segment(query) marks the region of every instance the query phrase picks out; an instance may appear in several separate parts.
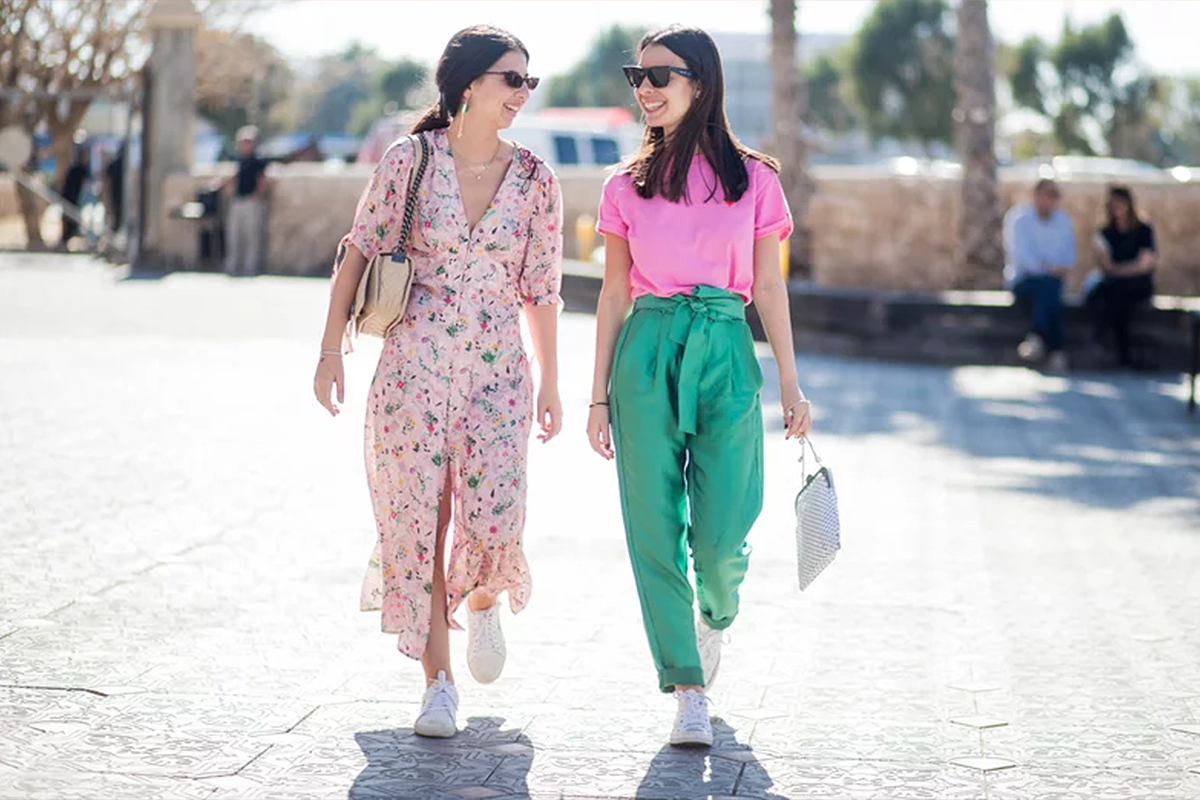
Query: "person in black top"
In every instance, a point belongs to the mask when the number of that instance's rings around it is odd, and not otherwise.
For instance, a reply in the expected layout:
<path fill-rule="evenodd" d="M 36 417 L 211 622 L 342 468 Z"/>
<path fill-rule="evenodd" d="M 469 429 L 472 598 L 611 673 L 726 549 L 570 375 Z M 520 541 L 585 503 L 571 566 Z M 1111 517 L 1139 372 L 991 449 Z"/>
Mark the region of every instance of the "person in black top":
<path fill-rule="evenodd" d="M 1097 340 L 1102 343 L 1111 332 L 1119 363 L 1123 366 L 1134 366 L 1130 344 L 1130 325 L 1135 310 L 1153 296 L 1153 275 L 1157 259 L 1153 227 L 1139 218 L 1132 193 L 1127 187 L 1115 186 L 1109 189 L 1107 204 L 1108 221 L 1095 237 L 1094 250 L 1103 278 L 1088 299 L 1096 325 Z"/>
<path fill-rule="evenodd" d="M 237 140 L 239 156 L 237 171 L 226 185 L 232 189 L 233 197 L 228 213 L 226 227 L 226 251 L 225 270 L 230 276 L 258 274 L 264 240 L 265 195 L 267 187 L 266 170 L 267 162 L 256 154 L 257 128 L 247 126 L 238 131 Z"/>
<path fill-rule="evenodd" d="M 124 206 L 123 201 L 124 196 L 126 143 L 122 142 L 116 154 L 109 162 L 105 168 L 102 181 L 104 198 L 106 205 L 106 219 L 109 229 L 114 233 L 120 231 Z"/>
<path fill-rule="evenodd" d="M 61 194 L 64 199 L 73 206 L 71 212 L 77 215 L 79 211 L 79 203 L 86 183 L 90 174 L 90 168 L 87 151 L 84 147 L 77 147 L 74 154 L 74 161 L 65 174 Z M 59 248 L 65 249 L 70 239 L 79 234 L 80 227 L 78 221 L 73 217 L 64 212 L 62 219 L 62 233 L 59 243 Z"/>

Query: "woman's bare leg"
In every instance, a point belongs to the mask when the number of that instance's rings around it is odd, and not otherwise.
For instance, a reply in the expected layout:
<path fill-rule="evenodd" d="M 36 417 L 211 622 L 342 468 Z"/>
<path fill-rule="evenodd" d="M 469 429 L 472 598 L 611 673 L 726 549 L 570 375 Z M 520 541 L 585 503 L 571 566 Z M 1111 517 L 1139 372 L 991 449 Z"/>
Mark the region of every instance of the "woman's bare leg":
<path fill-rule="evenodd" d="M 427 683 L 435 682 L 439 671 L 443 671 L 450 684 L 454 682 L 451 664 L 449 640 L 449 626 L 447 616 L 447 595 L 445 573 L 445 549 L 451 517 L 452 484 L 448 472 L 438 511 L 436 538 L 433 571 L 430 631 L 422 661 Z"/>

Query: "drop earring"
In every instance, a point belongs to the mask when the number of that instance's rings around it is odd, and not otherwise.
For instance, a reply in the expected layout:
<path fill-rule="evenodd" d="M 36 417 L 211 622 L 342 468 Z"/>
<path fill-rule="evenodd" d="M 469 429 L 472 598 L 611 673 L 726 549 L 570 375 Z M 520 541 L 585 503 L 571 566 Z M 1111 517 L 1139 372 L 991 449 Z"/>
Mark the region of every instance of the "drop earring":
<path fill-rule="evenodd" d="M 461 106 L 460 112 L 459 129 L 457 134 L 457 138 L 461 139 L 465 123 L 465 118 L 469 108 L 469 103 L 464 100 Z"/>

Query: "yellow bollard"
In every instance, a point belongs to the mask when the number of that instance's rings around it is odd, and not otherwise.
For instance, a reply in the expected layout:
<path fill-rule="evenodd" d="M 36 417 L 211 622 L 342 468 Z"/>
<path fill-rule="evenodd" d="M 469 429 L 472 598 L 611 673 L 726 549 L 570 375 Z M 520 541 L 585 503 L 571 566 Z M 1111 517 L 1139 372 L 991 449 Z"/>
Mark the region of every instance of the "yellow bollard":
<path fill-rule="evenodd" d="M 587 262 L 591 260 L 591 255 L 594 249 L 595 239 L 595 228 L 596 222 L 595 218 L 588 214 L 582 214 L 577 217 L 575 222 L 576 256 L 578 260 Z"/>
<path fill-rule="evenodd" d="M 780 253 L 781 271 L 785 282 L 789 279 L 790 269 L 790 258 L 789 239 L 780 240 Z"/>

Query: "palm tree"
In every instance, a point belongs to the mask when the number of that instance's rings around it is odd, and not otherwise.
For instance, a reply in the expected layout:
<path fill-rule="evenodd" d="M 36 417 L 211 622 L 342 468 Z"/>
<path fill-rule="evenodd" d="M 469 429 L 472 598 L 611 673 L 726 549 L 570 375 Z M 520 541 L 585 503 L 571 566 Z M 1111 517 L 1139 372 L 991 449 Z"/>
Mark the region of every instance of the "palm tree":
<path fill-rule="evenodd" d="M 781 182 L 795 221 L 795 230 L 790 240 L 790 273 L 794 276 L 807 275 L 811 267 L 811 233 L 807 225 L 807 214 L 814 187 L 807 169 L 807 147 L 802 134 L 803 118 L 806 108 L 805 88 L 797 67 L 796 0 L 770 0 L 771 36 L 770 63 L 772 79 L 772 147 L 782 166 Z"/>
<path fill-rule="evenodd" d="M 1002 221 L 995 149 L 996 96 L 995 89 L 995 49 L 989 26 L 987 0 L 961 0 L 957 12 L 957 30 L 955 54 L 955 85 L 957 104 L 954 114 L 959 155 L 963 170 L 959 231 L 959 259 L 963 269 L 961 280 L 966 288 L 994 286 L 999 279 L 1003 262 Z"/>

